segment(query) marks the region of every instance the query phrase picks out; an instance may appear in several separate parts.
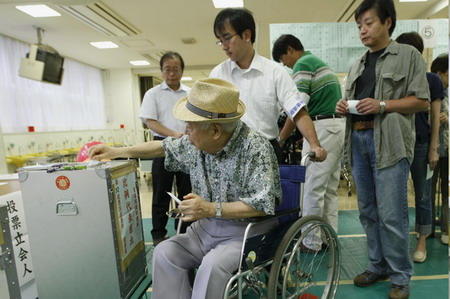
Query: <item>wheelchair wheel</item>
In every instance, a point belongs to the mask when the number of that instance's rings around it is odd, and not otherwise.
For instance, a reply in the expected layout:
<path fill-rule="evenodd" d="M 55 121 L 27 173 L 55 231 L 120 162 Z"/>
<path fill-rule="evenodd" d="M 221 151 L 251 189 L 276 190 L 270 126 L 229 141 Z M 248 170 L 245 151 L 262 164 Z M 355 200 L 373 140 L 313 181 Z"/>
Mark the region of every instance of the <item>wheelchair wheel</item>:
<path fill-rule="evenodd" d="M 235 299 L 239 298 L 239 291 L 238 287 L 239 281 L 237 280 L 236 279 L 233 283 L 231 288 L 229 292 L 225 298 L 230 299 Z M 246 291 L 248 287 L 248 285 L 246 281 L 244 279 L 242 287 L 242 293 L 243 295 Z"/>
<path fill-rule="evenodd" d="M 311 294 L 323 299 L 328 298 L 334 298 L 339 281 L 340 269 L 340 251 L 337 235 L 330 225 L 326 224 L 321 217 L 315 216 L 307 216 L 299 219 L 292 225 L 283 237 L 281 242 L 278 247 L 271 267 L 268 285 L 268 299 L 281 298 L 299 298 L 304 294 Z M 320 235 L 323 242 L 322 249 L 319 251 L 308 250 L 303 244 L 303 240 L 308 237 L 311 238 L 320 229 Z"/>

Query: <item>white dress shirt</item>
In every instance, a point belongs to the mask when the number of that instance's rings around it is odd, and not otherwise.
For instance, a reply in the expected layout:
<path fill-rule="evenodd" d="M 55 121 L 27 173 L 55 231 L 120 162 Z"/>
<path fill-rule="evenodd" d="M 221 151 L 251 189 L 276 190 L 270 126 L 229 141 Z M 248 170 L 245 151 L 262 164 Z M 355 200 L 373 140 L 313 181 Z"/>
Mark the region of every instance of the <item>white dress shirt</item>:
<path fill-rule="evenodd" d="M 180 87 L 177 91 L 173 91 L 164 80 L 164 82 L 152 88 L 145 93 L 141 107 L 139 116 L 144 123 L 146 123 L 146 119 L 150 119 L 158 121 L 161 124 L 169 129 L 179 132 L 185 132 L 185 122 L 175 118 L 173 114 L 173 108 L 177 101 L 188 94 L 190 88 L 180 83 Z M 152 131 L 153 136 L 166 137 L 168 136 L 163 136 Z"/>
<path fill-rule="evenodd" d="M 280 113 L 280 106 L 292 120 L 309 99 L 308 94 L 299 92 L 294 82 L 288 73 L 280 64 L 258 55 L 256 51 L 249 69 L 242 69 L 233 61 L 229 59 L 220 64 L 213 69 L 210 75 L 211 78 L 219 78 L 233 83 L 240 90 L 240 98 L 246 105 L 247 109 L 242 119 L 248 126 L 257 130 L 269 139 L 275 139 L 279 134 L 279 129 L 277 123 Z"/>

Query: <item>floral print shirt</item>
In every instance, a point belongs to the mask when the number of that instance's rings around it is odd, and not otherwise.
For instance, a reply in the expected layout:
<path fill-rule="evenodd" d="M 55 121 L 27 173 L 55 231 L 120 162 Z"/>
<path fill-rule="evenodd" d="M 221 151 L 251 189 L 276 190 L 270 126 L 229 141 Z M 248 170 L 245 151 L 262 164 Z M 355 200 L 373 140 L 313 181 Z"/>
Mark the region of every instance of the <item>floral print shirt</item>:
<path fill-rule="evenodd" d="M 275 154 L 272 147 L 267 139 L 259 133 L 251 129 L 244 122 L 240 122 L 226 146 L 216 154 L 208 154 L 200 150 L 191 144 L 187 135 L 177 139 L 170 136 L 163 141 L 163 147 L 166 155 L 165 162 L 165 168 L 169 171 L 180 171 L 190 174 L 192 192 L 211 202 L 231 202 L 242 201 L 257 210 L 263 211 L 267 214 L 274 214 L 275 206 L 279 204 L 281 197 L 280 174 Z M 248 221 L 248 219 L 238 219 L 237 221 Z"/>

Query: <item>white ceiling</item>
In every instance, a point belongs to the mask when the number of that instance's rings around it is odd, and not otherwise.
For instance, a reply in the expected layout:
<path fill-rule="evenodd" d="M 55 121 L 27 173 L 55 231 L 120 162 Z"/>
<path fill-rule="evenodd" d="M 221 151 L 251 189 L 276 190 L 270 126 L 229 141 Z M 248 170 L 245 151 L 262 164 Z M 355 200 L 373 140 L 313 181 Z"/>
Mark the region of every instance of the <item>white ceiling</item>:
<path fill-rule="evenodd" d="M 52 1 L 20 0 L 0 0 L 0 33 L 24 42 L 37 43 L 37 34 L 33 26 L 38 26 L 44 30 L 43 43 L 52 46 L 62 55 L 102 69 L 131 68 L 137 74 L 160 76 L 158 61 L 158 54 L 164 51 L 171 50 L 179 52 L 186 62 L 185 76 L 191 76 L 194 80 L 208 76 L 211 68 L 227 58 L 221 49 L 214 44 L 216 40 L 212 29 L 214 18 L 220 10 L 213 7 L 211 0 L 107 0 L 100 1 L 141 32 L 137 35 L 122 37 L 109 36 L 92 28 L 69 14 L 58 5 L 66 5 L 87 4 L 95 1 L 85 0 L 56 0 Z M 260 54 L 269 57 L 269 23 L 297 23 L 353 21 L 353 11 L 363 0 L 244 0 L 245 7 L 253 12 L 257 25 L 257 42 L 255 46 Z M 404 3 L 395 0 L 396 7 L 399 20 L 413 19 L 448 18 L 448 0 L 430 0 L 426 2 Z M 61 13 L 62 17 L 34 18 L 16 9 L 17 4 L 36 4 L 38 3 L 46 4 Z M 102 50 L 92 47 L 89 43 L 93 41 L 104 41 L 110 40 L 118 44 L 119 48 Z M 142 53 L 155 57 L 150 67 L 132 67 L 128 61 L 146 59 Z M 181 38 L 195 38 L 196 44 L 183 44 Z"/>

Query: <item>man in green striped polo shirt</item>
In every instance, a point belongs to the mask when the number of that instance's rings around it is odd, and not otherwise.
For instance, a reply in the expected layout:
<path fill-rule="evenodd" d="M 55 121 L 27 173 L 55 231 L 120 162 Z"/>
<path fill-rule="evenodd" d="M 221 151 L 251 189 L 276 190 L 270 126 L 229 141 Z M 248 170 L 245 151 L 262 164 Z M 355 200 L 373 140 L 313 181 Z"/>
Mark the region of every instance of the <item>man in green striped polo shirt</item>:
<path fill-rule="evenodd" d="M 302 215 L 319 215 L 337 231 L 338 201 L 337 191 L 339 183 L 345 131 L 345 120 L 335 113 L 336 104 L 342 97 L 341 86 L 335 73 L 326 63 L 310 52 L 305 50 L 299 39 L 292 35 L 288 34 L 280 36 L 274 44 L 272 55 L 274 60 L 282 63 L 293 70 L 292 75 L 299 91 L 307 93 L 311 98 L 307 104 L 308 112 L 313 121 L 320 144 L 328 151 L 327 159 L 321 163 L 310 163 L 307 167 L 304 189 Z M 303 245 L 308 249 L 317 251 L 321 249 L 322 241 L 318 231 L 315 236 L 304 240 Z M 284 140 L 294 128 L 292 121 L 288 120 L 280 135 L 280 140 Z M 307 153 L 311 147 L 305 139 L 302 148 L 302 153 Z"/>

